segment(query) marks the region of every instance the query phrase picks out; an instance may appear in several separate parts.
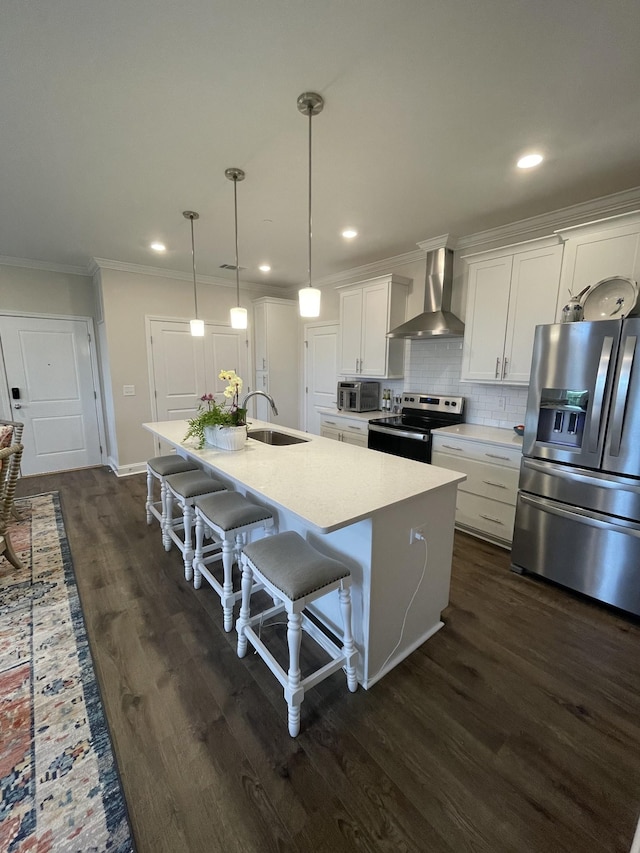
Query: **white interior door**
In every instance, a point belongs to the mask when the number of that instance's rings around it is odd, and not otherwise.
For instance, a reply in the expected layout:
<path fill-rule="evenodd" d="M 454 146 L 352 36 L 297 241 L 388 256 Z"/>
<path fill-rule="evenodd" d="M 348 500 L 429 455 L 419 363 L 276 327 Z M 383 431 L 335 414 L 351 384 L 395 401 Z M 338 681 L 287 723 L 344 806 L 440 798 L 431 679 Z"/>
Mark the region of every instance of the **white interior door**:
<path fill-rule="evenodd" d="M 320 415 L 319 408 L 324 407 L 335 408 L 337 401 L 337 367 L 338 333 L 339 329 L 337 324 L 306 324 L 305 329 L 305 424 L 306 432 L 320 435 Z"/>
<path fill-rule="evenodd" d="M 190 419 L 197 412 L 201 397 L 207 393 L 213 393 L 219 401 L 223 401 L 223 393 L 226 383 L 218 379 L 220 370 L 235 370 L 246 382 L 248 378 L 247 334 L 245 330 L 235 330 L 225 326 L 205 324 L 205 338 L 191 337 L 188 321 L 150 320 L 152 389 L 156 404 L 155 416 L 158 421 Z"/>
<path fill-rule="evenodd" d="M 45 473 L 102 464 L 97 404 L 99 395 L 94 370 L 95 361 L 88 320 L 8 316 L 0 316 L 0 333 L 7 387 L 9 391 L 12 419 L 24 421 L 22 475 Z"/>

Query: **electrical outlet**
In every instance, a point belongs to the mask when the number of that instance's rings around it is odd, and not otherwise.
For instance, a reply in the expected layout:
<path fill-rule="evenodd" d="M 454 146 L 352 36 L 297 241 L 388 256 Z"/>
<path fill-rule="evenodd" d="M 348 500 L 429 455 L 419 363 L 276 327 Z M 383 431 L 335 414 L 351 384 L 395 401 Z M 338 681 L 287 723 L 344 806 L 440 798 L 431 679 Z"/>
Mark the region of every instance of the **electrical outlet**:
<path fill-rule="evenodd" d="M 135 386 L 133 385 L 123 385 L 123 396 L 135 396 Z"/>
<path fill-rule="evenodd" d="M 504 410 L 505 410 L 506 406 L 506 397 L 502 396 L 498 398 L 498 405 L 499 409 Z"/>
<path fill-rule="evenodd" d="M 417 541 L 424 540 L 425 536 L 425 525 L 424 525 L 410 529 L 410 533 L 409 544 L 412 544 Z"/>

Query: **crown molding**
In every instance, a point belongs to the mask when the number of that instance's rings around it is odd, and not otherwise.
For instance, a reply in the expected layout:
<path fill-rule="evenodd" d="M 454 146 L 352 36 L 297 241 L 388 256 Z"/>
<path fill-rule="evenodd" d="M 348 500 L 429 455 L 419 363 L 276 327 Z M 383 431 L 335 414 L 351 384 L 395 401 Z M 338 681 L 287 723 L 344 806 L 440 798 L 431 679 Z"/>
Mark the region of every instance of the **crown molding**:
<path fill-rule="evenodd" d="M 484 231 L 458 238 L 455 246 L 457 250 L 470 248 L 490 243 L 506 245 L 516 242 L 524 242 L 537 237 L 548 236 L 553 233 L 569 227 L 587 225 L 592 218 L 603 219 L 635 212 L 640 208 L 640 186 L 595 199 Z"/>
<path fill-rule="evenodd" d="M 89 267 L 94 275 L 97 270 L 107 269 L 117 271 L 156 277 L 161 277 L 192 282 L 193 278 L 192 273 L 132 263 L 100 258 L 92 258 Z M 197 283 L 233 288 L 237 287 L 235 281 L 219 277 L 196 274 Z M 241 289 L 250 289 L 250 284 L 240 282 Z"/>
<path fill-rule="evenodd" d="M 425 252 L 443 248 L 455 248 L 455 241 L 452 241 L 449 234 L 442 235 L 418 242 L 417 245 Z"/>
<path fill-rule="evenodd" d="M 59 264 L 51 262 L 46 262 L 0 255 L 0 265 L 11 266 L 25 268 L 35 269 L 66 274 L 77 275 L 88 277 L 91 275 L 86 267 Z"/>
<path fill-rule="evenodd" d="M 314 280 L 314 286 L 319 288 L 339 285 L 346 283 L 355 283 L 356 281 L 380 275 L 386 275 L 390 273 L 390 269 L 394 269 L 401 266 L 424 261 L 424 251 L 414 250 L 403 254 L 385 258 L 375 262 L 356 267 Z M 309 282 L 302 282 L 297 285 L 292 290 L 305 286 Z"/>

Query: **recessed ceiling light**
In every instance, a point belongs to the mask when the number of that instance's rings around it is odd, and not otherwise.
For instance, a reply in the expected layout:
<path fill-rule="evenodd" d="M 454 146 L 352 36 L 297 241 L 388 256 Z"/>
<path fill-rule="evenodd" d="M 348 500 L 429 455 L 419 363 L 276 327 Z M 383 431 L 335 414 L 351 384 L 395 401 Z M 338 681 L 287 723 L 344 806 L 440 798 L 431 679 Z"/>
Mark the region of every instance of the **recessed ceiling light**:
<path fill-rule="evenodd" d="M 355 238 L 358 234 L 358 233 L 355 229 L 351 228 L 343 230 L 342 235 L 345 239 L 351 239 Z"/>
<path fill-rule="evenodd" d="M 153 242 L 150 247 L 153 250 L 157 252 L 162 252 L 166 251 L 166 247 L 163 243 L 157 242 Z"/>
<path fill-rule="evenodd" d="M 533 153 L 534 154 L 529 154 L 522 157 L 517 161 L 518 168 L 525 169 L 532 168 L 538 165 L 543 161 L 543 157 L 541 154 Z"/>
<path fill-rule="evenodd" d="M 267 273 L 271 271 L 271 267 L 270 265 L 265 263 L 266 264 L 262 264 L 259 266 L 259 270 L 264 273 Z"/>

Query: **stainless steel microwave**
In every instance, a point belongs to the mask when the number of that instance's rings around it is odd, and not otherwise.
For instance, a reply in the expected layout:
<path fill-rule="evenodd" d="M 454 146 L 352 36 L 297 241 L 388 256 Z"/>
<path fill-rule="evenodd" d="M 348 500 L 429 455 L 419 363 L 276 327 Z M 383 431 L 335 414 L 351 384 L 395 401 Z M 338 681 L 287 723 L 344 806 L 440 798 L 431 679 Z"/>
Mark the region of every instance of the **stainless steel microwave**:
<path fill-rule="evenodd" d="M 379 406 L 379 400 L 380 394 L 378 382 L 368 381 L 339 381 L 337 388 L 337 409 L 345 411 L 362 412 L 378 410 Z"/>

